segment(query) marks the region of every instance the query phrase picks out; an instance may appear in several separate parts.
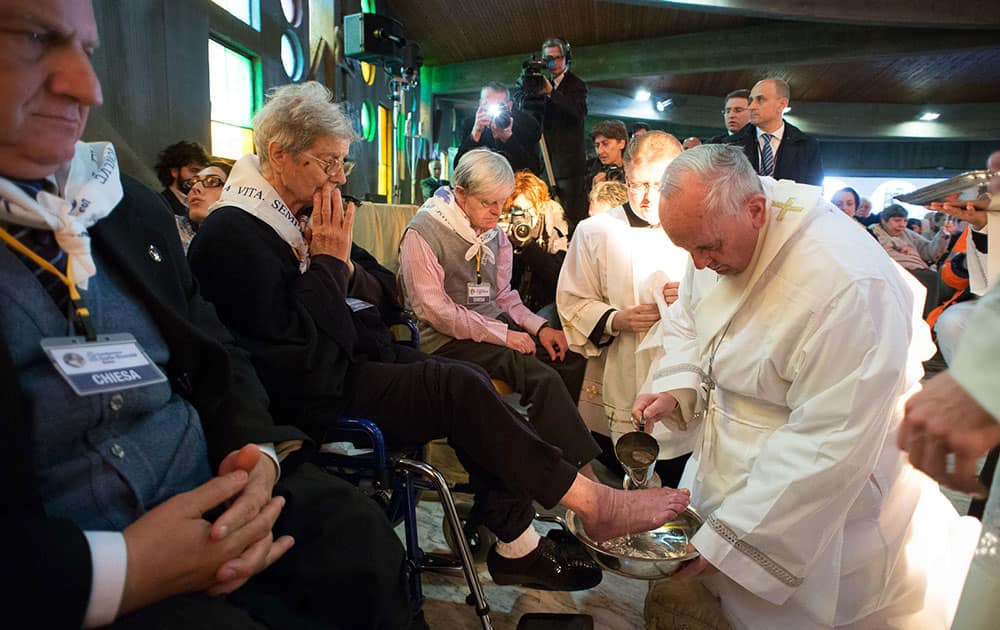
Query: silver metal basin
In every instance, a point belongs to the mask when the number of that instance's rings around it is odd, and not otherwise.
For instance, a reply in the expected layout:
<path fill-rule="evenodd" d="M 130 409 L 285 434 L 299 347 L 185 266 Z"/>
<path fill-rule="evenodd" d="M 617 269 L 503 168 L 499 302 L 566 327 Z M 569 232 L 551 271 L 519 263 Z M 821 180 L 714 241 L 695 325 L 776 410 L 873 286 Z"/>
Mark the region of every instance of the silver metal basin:
<path fill-rule="evenodd" d="M 684 562 L 699 557 L 699 552 L 687 552 L 688 543 L 703 523 L 703 519 L 690 507 L 675 519 L 656 529 L 600 543 L 595 542 L 588 537 L 578 516 L 570 510 L 566 511 L 565 519 L 567 527 L 586 547 L 597 563 L 607 570 L 626 577 L 649 580 L 655 580 L 668 577 L 677 571 Z"/>

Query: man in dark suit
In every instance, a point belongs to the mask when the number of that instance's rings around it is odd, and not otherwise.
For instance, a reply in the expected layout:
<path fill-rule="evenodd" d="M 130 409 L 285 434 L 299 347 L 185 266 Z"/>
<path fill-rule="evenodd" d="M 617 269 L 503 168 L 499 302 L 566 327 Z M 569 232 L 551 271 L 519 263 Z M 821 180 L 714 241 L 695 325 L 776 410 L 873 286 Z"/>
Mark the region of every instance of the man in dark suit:
<path fill-rule="evenodd" d="M 823 170 L 819 146 L 817 141 L 783 119 L 783 113 L 789 102 L 789 85 L 779 78 L 769 78 L 756 83 L 751 92 L 750 123 L 724 141 L 728 144 L 741 146 L 757 173 L 779 179 L 787 179 L 806 184 L 823 185 Z"/>
<path fill-rule="evenodd" d="M 571 51 L 569 44 L 562 39 L 552 38 L 542 44 L 543 59 L 547 61 L 552 75 L 551 79 L 544 78 L 543 93 L 545 97 L 542 123 L 543 133 L 551 160 L 558 191 L 571 231 L 579 221 L 588 217 L 588 205 L 585 192 L 586 184 L 586 156 L 584 126 L 587 110 L 587 85 L 569 70 Z"/>
<path fill-rule="evenodd" d="M 750 101 L 750 91 L 745 89 L 737 89 L 726 95 L 723 112 L 726 133 L 712 138 L 705 143 L 710 144 L 717 144 L 726 143 L 729 138 L 746 126 L 750 119 L 749 105 Z"/>
<path fill-rule="evenodd" d="M 0 5 L 0 47 L 6 54 L 0 69 L 0 237 L 0 409 L 0 489 L 4 497 L 0 534 L 7 548 L 0 570 L 0 601 L 8 627 L 216 628 L 253 629 L 321 624 L 325 627 L 406 627 L 409 621 L 402 547 L 382 511 L 356 489 L 306 462 L 314 448 L 303 431 L 273 423 L 266 395 L 247 357 L 200 296 L 170 217 L 155 193 L 119 173 L 114 148 L 108 143 L 78 143 L 91 107 L 101 104 L 101 87 L 89 59 L 99 40 L 91 3 L 77 0 L 8 0 Z"/>
<path fill-rule="evenodd" d="M 455 159 L 455 167 L 459 164 L 463 155 L 474 148 L 488 148 L 505 156 L 515 172 L 527 170 L 536 175 L 542 175 L 541 161 L 539 154 L 539 142 L 541 131 L 539 124 L 531 115 L 515 109 L 508 88 L 500 82 L 491 82 L 482 88 L 475 120 L 466 127 L 461 145 Z"/>

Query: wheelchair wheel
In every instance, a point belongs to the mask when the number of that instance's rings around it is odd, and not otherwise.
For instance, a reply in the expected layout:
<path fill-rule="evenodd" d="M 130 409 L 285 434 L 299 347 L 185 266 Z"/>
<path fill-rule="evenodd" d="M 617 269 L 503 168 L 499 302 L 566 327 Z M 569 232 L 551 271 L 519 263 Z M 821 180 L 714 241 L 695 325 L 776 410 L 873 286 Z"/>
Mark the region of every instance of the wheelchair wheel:
<path fill-rule="evenodd" d="M 485 563 L 489 550 L 497 540 L 496 536 L 484 525 L 471 522 L 469 518 L 472 508 L 471 502 L 465 501 L 457 501 L 456 507 L 474 563 Z M 443 517 L 442 526 L 445 538 L 450 550 L 457 556 L 459 553 L 458 546 L 448 519 Z"/>

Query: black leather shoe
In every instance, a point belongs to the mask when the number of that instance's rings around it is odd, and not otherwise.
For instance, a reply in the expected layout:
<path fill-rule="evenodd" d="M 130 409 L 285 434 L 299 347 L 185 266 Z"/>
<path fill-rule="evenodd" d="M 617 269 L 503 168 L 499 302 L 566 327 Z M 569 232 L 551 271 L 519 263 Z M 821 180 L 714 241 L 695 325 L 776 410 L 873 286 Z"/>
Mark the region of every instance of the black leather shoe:
<path fill-rule="evenodd" d="M 499 585 L 519 585 L 529 588 L 557 591 L 576 591 L 590 589 L 600 584 L 603 576 L 600 568 L 586 553 L 582 546 L 574 537 L 550 536 L 540 539 L 538 547 L 526 556 L 518 559 L 504 558 L 497 553 L 495 545 L 490 549 L 487 560 L 488 569 L 495 583 Z"/>

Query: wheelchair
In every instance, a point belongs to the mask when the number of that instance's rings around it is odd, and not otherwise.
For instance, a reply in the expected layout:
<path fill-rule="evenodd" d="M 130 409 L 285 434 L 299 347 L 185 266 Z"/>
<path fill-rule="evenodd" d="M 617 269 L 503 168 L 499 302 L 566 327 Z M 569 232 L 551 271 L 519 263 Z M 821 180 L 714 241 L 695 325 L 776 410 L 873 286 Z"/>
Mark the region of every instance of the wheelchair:
<path fill-rule="evenodd" d="M 457 511 L 452 491 L 443 475 L 428 463 L 420 460 L 420 448 L 396 452 L 388 451 L 381 430 L 372 422 L 364 418 L 342 417 L 337 422 L 333 433 L 338 440 L 344 439 L 353 444 L 368 444 L 367 448 L 347 453 L 323 452 L 319 461 L 323 467 L 358 486 L 383 506 L 390 521 L 395 525 L 404 523 L 404 542 L 407 558 L 409 596 L 415 610 L 421 610 L 424 600 L 420 575 L 426 571 L 452 573 L 462 570 L 470 591 L 467 602 L 473 606 L 484 630 L 492 629 L 489 607 L 475 566 L 474 557 L 465 536 L 451 537 L 449 541 L 458 556 L 424 552 L 418 542 L 416 509 L 420 491 L 436 492 L 444 511 L 444 519 L 454 531 L 465 531 L 465 526 Z"/>

